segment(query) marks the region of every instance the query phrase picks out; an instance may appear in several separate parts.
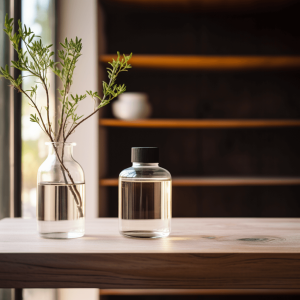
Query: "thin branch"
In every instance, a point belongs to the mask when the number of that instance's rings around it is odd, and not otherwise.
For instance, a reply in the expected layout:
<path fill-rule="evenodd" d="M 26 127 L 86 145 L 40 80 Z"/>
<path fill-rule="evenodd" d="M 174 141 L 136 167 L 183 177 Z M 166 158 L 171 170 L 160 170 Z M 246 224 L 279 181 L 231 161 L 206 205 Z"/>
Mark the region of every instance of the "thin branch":
<path fill-rule="evenodd" d="M 99 107 L 99 108 L 89 115 L 82 120 L 73 127 L 73 129 L 70 129 L 64 140 L 65 142 L 67 139 L 74 131 L 81 123 L 88 119 L 100 110 L 101 107 Z"/>
<path fill-rule="evenodd" d="M 23 41 L 26 47 L 27 51 L 28 52 L 35 63 L 38 70 L 40 69 L 38 64 L 35 59 L 34 55 L 32 55 L 32 54 L 28 48 L 29 48 L 29 46 L 26 42 L 26 40 L 22 38 Z M 41 74 L 40 73 L 37 75 L 40 79 L 41 78 Z"/>
<path fill-rule="evenodd" d="M 73 130 L 71 127 L 64 140 L 65 142 L 69 136 L 73 133 L 76 128 L 77 127 L 82 123 L 88 119 L 100 110 L 101 107 L 97 107 L 99 108 L 97 109 L 89 115 L 76 124 L 73 128 Z M 116 69 L 114 66 L 112 73 L 112 75 L 110 79 L 108 87 L 109 86 L 111 85 L 113 81 L 114 73 L 116 70 Z M 101 101 L 102 102 L 104 101 L 106 96 L 108 95 L 106 93 Z"/>
<path fill-rule="evenodd" d="M 46 134 L 48 135 L 52 142 L 52 138 L 51 136 L 47 130 L 46 126 L 41 115 L 40 111 L 37 106 L 35 102 L 33 100 L 21 87 L 17 87 L 20 92 L 24 93 L 31 102 L 35 108 L 39 116 Z"/>
<path fill-rule="evenodd" d="M 39 78 L 42 82 L 43 83 L 46 94 L 47 100 L 47 118 L 49 134 L 52 135 L 51 123 L 50 122 L 49 104 L 49 94 L 47 86 L 45 81 L 45 74 L 43 74 L 44 76 L 42 76 L 39 72 L 38 76 Z M 26 47 L 27 51 L 30 55 L 35 63 L 38 70 L 39 70 L 39 66 L 37 62 L 32 54 L 29 49 L 29 45 L 27 44 L 25 39 L 21 39 L 23 40 Z M 34 74 L 31 70 L 30 71 L 28 67 L 28 71 Z M 27 67 L 26 63 L 25 66 Z"/>
<path fill-rule="evenodd" d="M 73 57 L 71 62 L 70 67 L 67 74 L 65 86 L 64 92 L 64 96 L 62 105 L 61 120 L 59 131 L 57 137 L 57 141 L 59 140 L 61 133 L 63 121 L 64 111 L 64 105 L 66 97 L 67 91 L 67 83 L 68 79 L 71 69 L 72 65 L 74 61 L 75 55 L 75 49 L 73 52 Z"/>
<path fill-rule="evenodd" d="M 47 118 L 49 130 L 50 135 L 52 134 L 52 130 L 50 120 L 50 114 L 49 109 L 50 111 L 49 102 L 49 92 L 45 82 L 43 80 L 44 87 L 46 92 L 47 100 Z"/>

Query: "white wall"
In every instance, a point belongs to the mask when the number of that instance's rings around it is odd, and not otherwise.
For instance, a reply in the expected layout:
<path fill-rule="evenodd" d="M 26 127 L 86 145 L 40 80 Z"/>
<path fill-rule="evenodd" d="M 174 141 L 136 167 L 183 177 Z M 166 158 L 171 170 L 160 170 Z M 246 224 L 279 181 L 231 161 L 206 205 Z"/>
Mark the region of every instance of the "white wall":
<path fill-rule="evenodd" d="M 87 90 L 98 91 L 98 69 L 99 61 L 98 57 L 97 22 L 97 11 L 98 7 L 97 0 L 59 0 L 57 3 L 58 20 L 57 35 L 57 41 L 64 41 L 65 37 L 69 39 L 82 38 L 83 47 L 82 51 L 82 55 L 79 59 L 77 66 L 74 72 L 74 78 L 71 93 L 76 94 L 84 94 Z M 68 141 L 78 143 L 74 150 L 74 157 L 81 165 L 85 171 L 86 185 L 86 215 L 87 219 L 98 217 L 98 189 L 99 191 L 98 178 L 98 113 L 86 121 L 77 128 L 76 132 L 69 137 Z M 87 115 L 93 111 L 94 104 L 92 99 L 88 97 L 82 102 L 78 109 L 78 115 Z M 56 45 L 60 50 L 60 44 Z"/>
<path fill-rule="evenodd" d="M 57 35 L 57 41 L 62 41 L 67 37 L 68 39 L 77 37 L 82 39 L 83 46 L 82 55 L 79 59 L 77 66 L 74 72 L 74 78 L 71 93 L 76 94 L 84 94 L 87 90 L 98 91 L 98 68 L 99 64 L 98 55 L 98 35 L 97 30 L 98 24 L 97 20 L 98 4 L 97 0 L 59 0 L 57 3 L 58 20 Z M 85 171 L 86 187 L 86 219 L 98 217 L 98 192 L 99 188 L 98 181 L 98 164 L 98 113 L 79 126 L 75 133 L 68 140 L 78 143 L 74 150 L 74 157 L 81 165 Z M 80 300 L 85 299 L 94 300 L 99 299 L 99 289 L 57 289 L 57 300 Z M 93 111 L 94 104 L 92 99 L 88 98 L 82 102 L 78 109 L 78 115 L 87 115 Z"/>
<path fill-rule="evenodd" d="M 95 300 L 100 298 L 99 291 L 98 289 L 58 289 L 58 295 L 57 300 Z M 84 0 L 86 1 L 88 0 Z"/>

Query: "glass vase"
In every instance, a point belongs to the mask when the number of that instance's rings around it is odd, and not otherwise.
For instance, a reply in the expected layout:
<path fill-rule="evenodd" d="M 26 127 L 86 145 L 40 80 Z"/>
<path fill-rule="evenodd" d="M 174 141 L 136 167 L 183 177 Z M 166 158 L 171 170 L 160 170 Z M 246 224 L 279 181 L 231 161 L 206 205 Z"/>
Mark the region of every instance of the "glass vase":
<path fill-rule="evenodd" d="M 85 184 L 84 171 L 77 161 L 73 159 L 73 147 L 75 143 L 50 142 L 45 144 L 49 146 L 48 156 L 39 168 L 37 178 L 37 213 L 38 231 L 40 235 L 45 238 L 63 239 L 83 237 L 85 230 Z"/>

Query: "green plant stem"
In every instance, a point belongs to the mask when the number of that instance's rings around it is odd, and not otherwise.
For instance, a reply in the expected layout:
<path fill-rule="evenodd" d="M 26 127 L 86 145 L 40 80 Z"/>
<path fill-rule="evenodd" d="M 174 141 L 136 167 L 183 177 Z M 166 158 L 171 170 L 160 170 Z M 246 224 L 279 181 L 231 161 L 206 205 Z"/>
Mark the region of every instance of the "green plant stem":
<path fill-rule="evenodd" d="M 49 127 L 48 131 L 41 114 L 36 104 L 32 99 L 23 89 L 19 87 L 19 91 L 24 93 L 31 102 L 35 108 L 39 116 L 41 121 L 44 128 L 45 133 L 47 134 L 52 143 L 54 143 L 54 141 L 51 134 L 51 128 L 49 116 L 49 95 L 47 87 L 45 83 L 40 76 L 39 74 L 38 76 L 43 83 L 46 91 L 47 97 L 47 118 Z M 66 171 L 68 176 L 71 181 L 75 191 L 75 193 L 74 194 L 73 187 L 69 186 L 74 198 L 78 208 L 80 217 L 83 217 L 82 202 L 81 197 L 78 191 L 77 190 L 75 183 L 70 173 L 63 163 L 60 158 L 57 150 L 55 146 L 56 145 L 53 145 L 57 157 L 60 163 L 62 170 Z M 67 181 L 64 173 L 63 172 L 64 180 L 67 185 Z M 77 198 L 78 196 L 79 200 Z"/>
<path fill-rule="evenodd" d="M 66 171 L 67 174 L 72 184 L 72 186 L 68 185 L 73 195 L 78 208 L 80 218 L 81 217 L 83 217 L 83 213 L 81 196 L 80 195 L 77 189 L 74 181 L 69 171 L 65 166 L 62 160 L 59 156 L 57 149 L 57 147 L 53 144 L 54 149 L 57 157 L 60 163 L 62 170 Z M 32 99 L 23 89 L 19 87 L 19 91 L 24 93 L 27 97 L 32 103 L 37 111 L 39 115 L 44 128 L 45 132 L 48 136 L 51 142 L 54 143 L 54 141 L 51 135 L 47 130 L 47 129 L 44 122 L 40 112 L 35 103 Z M 63 172 L 64 179 L 66 184 L 68 184 L 67 180 L 64 173 Z M 74 192 L 72 188 L 72 187 L 73 185 L 74 190 Z M 64 148 L 64 143 L 63 146 Z"/>
<path fill-rule="evenodd" d="M 64 130 L 62 126 L 63 122 L 64 110 L 64 106 L 66 97 L 67 91 L 67 83 L 69 76 L 72 65 L 74 61 L 74 59 L 75 55 L 74 57 L 75 52 L 73 52 L 73 57 L 71 62 L 70 67 L 67 74 L 65 86 L 64 92 L 64 96 L 62 105 L 61 120 L 60 126 L 59 129 L 58 135 L 56 140 L 59 141 L 61 133 L 62 128 Z"/>
<path fill-rule="evenodd" d="M 43 76 L 39 73 L 40 74 L 35 74 L 30 71 L 28 67 L 27 66 L 27 71 L 28 71 L 33 74 L 37 76 L 41 81 L 44 87 L 46 93 L 47 101 L 47 118 L 49 133 L 51 136 L 52 131 L 51 127 L 49 111 L 50 107 L 49 106 L 49 94 L 47 86 L 44 78 L 45 78 L 45 74 L 43 78 Z M 26 47 L 27 51 L 33 60 L 36 65 L 37 69 L 39 69 L 39 66 L 33 54 L 30 52 L 28 43 L 26 43 L 25 39 L 23 40 Z M 37 110 L 38 110 L 36 106 L 35 106 Z"/>
<path fill-rule="evenodd" d="M 64 140 L 65 141 L 66 141 L 68 137 L 73 133 L 76 128 L 77 127 L 82 123 L 88 119 L 100 110 L 101 107 L 100 107 L 97 109 L 92 113 L 86 117 L 82 120 L 77 123 L 73 128 L 71 127 Z M 110 87 L 113 81 L 113 76 L 111 76 L 108 86 Z M 114 75 L 115 70 L 115 66 L 113 69 L 112 75 Z M 106 94 L 105 94 L 102 100 L 103 101 L 105 100 L 106 96 Z"/>
<path fill-rule="evenodd" d="M 49 100 L 49 93 L 46 85 L 44 81 L 43 82 L 46 93 L 47 101 L 47 120 L 49 129 L 49 133 L 52 137 L 52 131 L 50 119 L 50 114 L 49 109 L 50 111 Z"/>
<path fill-rule="evenodd" d="M 19 30 L 13 33 L 13 18 L 9 19 L 7 14 L 5 20 L 5 31 L 18 55 L 18 60 L 12 62 L 12 66 L 22 71 L 27 71 L 29 75 L 38 78 L 37 83 L 42 85 L 45 90 L 46 96 L 46 116 L 44 120 L 36 102 L 37 92 L 37 85 L 31 87 L 30 91 L 24 91 L 21 86 L 23 77 L 27 76 L 20 76 L 15 79 L 10 75 L 8 66 L 6 64 L 5 69 L 0 68 L 0 76 L 9 80 L 14 87 L 28 98 L 32 106 L 36 109 L 37 114 L 30 114 L 30 121 L 37 123 L 50 140 L 54 148 L 55 154 L 59 162 L 64 180 L 71 192 L 77 205 L 80 217 L 83 217 L 83 201 L 74 181 L 68 169 L 65 165 L 64 160 L 65 142 L 78 126 L 98 112 L 100 109 L 126 90 L 125 85 L 119 85 L 115 84 L 116 78 L 120 72 L 125 71 L 131 67 L 128 62 L 132 55 L 126 56 L 120 60 L 120 53 L 117 52 L 118 58 L 110 63 L 111 67 L 107 68 L 108 70 L 109 83 L 103 82 L 103 96 L 102 100 L 97 92 L 86 91 L 92 98 L 95 102 L 94 111 L 90 114 L 79 121 L 83 116 L 78 116 L 76 112 L 79 102 L 85 98 L 87 94 L 73 96 L 70 92 L 74 70 L 78 59 L 81 55 L 82 45 L 82 39 L 77 39 L 68 41 L 66 38 L 64 43 L 60 43 L 63 49 L 58 52 L 61 68 L 55 66 L 59 63 L 54 63 L 53 58 L 54 52 L 49 49 L 52 45 L 46 46 L 42 44 L 41 40 L 37 41 L 33 39 L 38 37 L 28 28 L 19 21 Z M 58 132 L 55 125 L 50 123 L 50 99 L 48 87 L 47 72 L 49 68 L 61 79 L 64 85 L 64 89 L 59 91 L 61 96 L 60 102 L 62 102 L 61 115 L 57 116 L 59 123 Z M 19 49 L 19 43 L 22 39 L 27 50 Z M 62 139 L 62 153 L 59 153 L 60 149 L 55 143 L 60 141 Z M 101 101 L 97 107 L 97 99 Z"/>

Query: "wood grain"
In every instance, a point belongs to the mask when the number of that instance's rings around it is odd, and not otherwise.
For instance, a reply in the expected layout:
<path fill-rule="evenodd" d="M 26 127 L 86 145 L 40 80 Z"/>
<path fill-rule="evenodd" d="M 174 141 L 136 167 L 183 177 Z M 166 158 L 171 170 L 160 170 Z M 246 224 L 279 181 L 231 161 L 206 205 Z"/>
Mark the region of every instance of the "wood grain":
<path fill-rule="evenodd" d="M 161 55 L 135 55 L 131 58 L 130 63 L 133 67 L 138 68 L 154 69 L 187 70 L 223 71 L 254 70 L 268 70 L 291 69 L 300 69 L 300 56 L 183 56 Z M 117 59 L 117 55 L 108 55 L 100 56 L 100 62 L 107 63 L 113 59 Z"/>
<path fill-rule="evenodd" d="M 122 288 L 141 289 L 173 289 L 270 289 L 275 288 L 288 289 L 300 289 L 300 242 L 299 238 L 300 224 L 299 219 L 238 219 L 224 218 L 182 219 L 173 219 L 173 229 L 170 237 L 158 240 L 145 240 L 124 238 L 118 234 L 117 219 L 98 219 L 86 222 L 86 234 L 84 238 L 72 240 L 49 240 L 39 238 L 36 232 L 36 225 L 34 220 L 8 219 L 0 221 L 0 288 L 95 288 L 118 289 Z"/>
<path fill-rule="evenodd" d="M 290 185 L 300 185 L 300 178 L 294 177 L 261 177 L 188 177 L 184 178 L 176 177 L 172 179 L 172 185 L 175 186 L 267 186 Z M 118 178 L 104 178 L 99 180 L 99 186 L 118 186 Z"/>
<path fill-rule="evenodd" d="M 114 127 L 126 127 L 149 128 L 201 128 L 205 129 L 220 128 L 261 128 L 284 127 L 300 127 L 300 120 L 246 120 L 248 119 L 240 120 L 230 120 L 198 119 L 151 119 L 135 120 L 131 120 L 107 119 L 103 118 L 99 120 L 99 125 L 103 126 Z"/>

